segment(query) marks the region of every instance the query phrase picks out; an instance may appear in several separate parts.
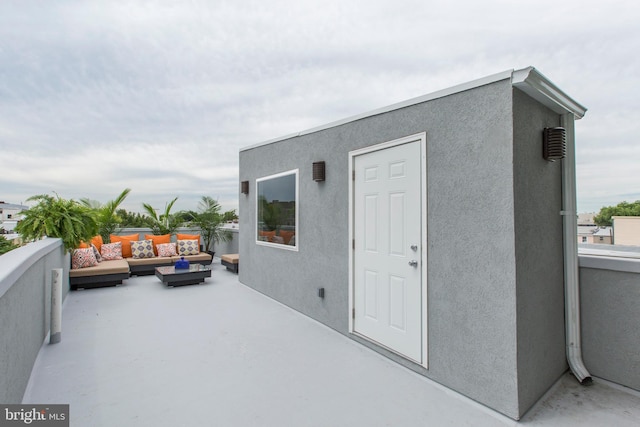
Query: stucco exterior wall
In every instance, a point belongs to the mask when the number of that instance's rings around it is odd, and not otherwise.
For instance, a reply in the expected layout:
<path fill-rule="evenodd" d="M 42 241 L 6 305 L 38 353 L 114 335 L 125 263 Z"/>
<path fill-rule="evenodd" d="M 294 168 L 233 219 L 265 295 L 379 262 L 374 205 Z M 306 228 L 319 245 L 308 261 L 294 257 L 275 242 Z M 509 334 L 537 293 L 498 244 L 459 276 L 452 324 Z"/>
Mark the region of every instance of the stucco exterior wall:
<path fill-rule="evenodd" d="M 2 330 L 0 337 L 0 402 L 7 404 L 20 404 L 36 358 L 50 327 L 51 299 L 51 277 L 53 268 L 63 268 L 66 281 L 63 285 L 63 300 L 69 291 L 68 276 L 70 257 L 64 254 L 61 239 L 45 239 L 14 250 L 0 256 L 0 323 Z"/>
<path fill-rule="evenodd" d="M 515 262 L 513 208 L 513 171 L 511 167 L 513 154 L 511 112 L 511 88 L 508 81 L 443 99 L 424 108 L 436 110 L 433 120 L 426 123 L 428 152 L 427 157 L 428 185 L 428 263 L 427 276 L 428 298 L 429 372 L 425 375 L 512 417 L 517 417 L 517 388 L 512 375 L 516 370 L 515 331 Z"/>
<path fill-rule="evenodd" d="M 240 196 L 240 253 L 243 260 L 239 281 L 325 324 L 409 368 L 516 419 L 523 415 L 567 369 L 564 353 L 563 255 L 561 162 L 549 163 L 542 158 L 542 129 L 559 125 L 559 115 L 513 87 L 508 78 L 400 108 L 242 150 L 240 154 L 240 181 L 250 181 L 250 194 Z M 427 227 L 428 370 L 366 340 L 349 335 L 349 199 L 348 152 L 415 134 L 422 132 L 427 134 Z M 293 169 L 300 169 L 298 252 L 256 245 L 255 179 Z M 312 162 L 326 161 L 326 181 L 318 184 L 311 179 Z M 319 287 L 325 288 L 325 299 L 316 296 Z"/>
<path fill-rule="evenodd" d="M 514 204 L 516 259 L 517 350 L 518 358 L 518 387 L 521 412 L 535 403 L 568 368 L 565 355 L 563 239 L 562 204 L 562 161 L 548 162 L 542 157 L 542 128 L 560 126 L 558 115 L 518 90 L 514 90 Z"/>
<path fill-rule="evenodd" d="M 250 194 L 240 196 L 240 253 L 243 260 L 239 281 L 345 334 L 348 334 L 348 267 L 349 251 L 348 228 L 348 153 L 352 150 L 427 131 L 428 273 L 428 309 L 429 369 L 425 370 L 381 349 L 377 350 L 405 365 L 472 398 L 515 418 L 520 416 L 517 385 L 516 264 L 514 209 L 512 87 L 508 79 L 420 104 L 308 134 L 245 150 L 240 153 L 240 181 L 250 181 Z M 299 252 L 255 245 L 255 179 L 296 168 L 300 169 L 299 210 Z M 311 179 L 312 162 L 326 161 L 326 181 L 318 184 Z M 317 290 L 322 286 L 326 291 L 324 300 L 317 297 Z"/>

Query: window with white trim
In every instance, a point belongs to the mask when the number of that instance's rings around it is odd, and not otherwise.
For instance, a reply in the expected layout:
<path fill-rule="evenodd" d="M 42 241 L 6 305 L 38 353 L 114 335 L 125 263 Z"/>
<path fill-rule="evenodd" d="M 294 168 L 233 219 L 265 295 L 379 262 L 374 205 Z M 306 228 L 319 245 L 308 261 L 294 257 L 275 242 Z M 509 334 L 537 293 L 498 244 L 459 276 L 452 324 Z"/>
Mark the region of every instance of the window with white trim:
<path fill-rule="evenodd" d="M 298 224 L 298 169 L 264 177 L 256 180 L 256 210 L 257 214 L 256 235 L 256 244 L 270 246 L 291 250 L 298 250 L 298 244 L 297 230 Z"/>

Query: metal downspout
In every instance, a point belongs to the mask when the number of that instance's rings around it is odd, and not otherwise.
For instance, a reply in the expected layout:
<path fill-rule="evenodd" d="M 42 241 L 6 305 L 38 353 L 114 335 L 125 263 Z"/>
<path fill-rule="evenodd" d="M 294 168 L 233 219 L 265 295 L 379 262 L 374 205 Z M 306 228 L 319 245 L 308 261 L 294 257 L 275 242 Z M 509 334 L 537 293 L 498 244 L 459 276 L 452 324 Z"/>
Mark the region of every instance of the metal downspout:
<path fill-rule="evenodd" d="M 581 340 L 580 305 L 579 290 L 578 245 L 576 236 L 577 224 L 575 154 L 575 138 L 574 115 L 571 113 L 561 114 L 561 126 L 566 129 L 567 144 L 566 156 L 562 162 L 563 223 L 564 233 L 564 273 L 566 348 L 566 354 L 571 371 L 581 384 L 587 385 L 592 383 L 592 379 L 582 360 Z"/>

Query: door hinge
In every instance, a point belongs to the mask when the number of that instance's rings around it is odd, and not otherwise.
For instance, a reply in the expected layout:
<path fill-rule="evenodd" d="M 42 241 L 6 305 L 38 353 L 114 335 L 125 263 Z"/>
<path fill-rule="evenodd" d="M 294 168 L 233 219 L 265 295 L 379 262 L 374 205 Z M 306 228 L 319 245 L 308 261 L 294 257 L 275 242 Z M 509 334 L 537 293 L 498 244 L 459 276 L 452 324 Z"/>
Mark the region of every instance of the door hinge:
<path fill-rule="evenodd" d="M 352 308 L 352 319 L 355 319 L 355 308 Z"/>
<path fill-rule="evenodd" d="M 355 250 L 355 239 L 353 239 L 352 242 L 352 249 Z"/>
<path fill-rule="evenodd" d="M 355 181 L 355 177 L 356 173 L 354 169 L 352 172 L 352 180 Z"/>

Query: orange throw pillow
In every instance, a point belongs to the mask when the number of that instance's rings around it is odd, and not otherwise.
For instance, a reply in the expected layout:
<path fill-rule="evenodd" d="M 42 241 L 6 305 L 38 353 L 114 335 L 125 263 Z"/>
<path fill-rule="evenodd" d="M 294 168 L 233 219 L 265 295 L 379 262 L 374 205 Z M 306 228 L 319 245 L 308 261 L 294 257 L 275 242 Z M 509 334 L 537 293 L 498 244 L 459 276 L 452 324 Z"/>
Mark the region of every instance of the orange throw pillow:
<path fill-rule="evenodd" d="M 91 243 L 95 246 L 98 251 L 99 253 L 101 249 L 101 247 L 104 244 L 103 239 L 101 235 L 96 235 L 98 236 L 93 237 L 91 241 Z"/>
<path fill-rule="evenodd" d="M 101 235 L 96 235 L 98 236 L 93 237 L 91 241 L 91 245 L 92 243 L 100 253 L 102 243 L 103 245 L 103 240 Z M 85 242 L 81 242 L 78 248 L 87 248 L 90 246 Z"/>
<path fill-rule="evenodd" d="M 198 240 L 198 246 L 199 248 L 202 243 L 200 239 L 201 236 L 197 234 L 196 235 L 184 234 L 176 234 L 177 241 L 178 240 Z"/>
<path fill-rule="evenodd" d="M 267 241 L 272 242 L 273 242 L 273 237 L 275 237 L 276 230 L 272 231 L 259 231 L 259 236 L 263 237 L 267 237 Z"/>
<path fill-rule="evenodd" d="M 157 245 L 162 244 L 171 243 L 171 234 L 167 234 L 163 235 L 145 235 L 144 238 L 146 240 L 151 240 L 153 244 L 153 249 L 156 256 L 158 256 L 158 252 Z"/>
<path fill-rule="evenodd" d="M 284 244 L 289 244 L 289 242 L 291 239 L 291 238 L 295 233 L 294 231 L 290 231 L 280 230 L 279 233 L 279 235 L 283 238 L 284 242 Z"/>
<path fill-rule="evenodd" d="M 130 235 L 122 236 L 110 235 L 110 239 L 111 243 L 122 242 L 122 254 L 123 258 L 132 258 L 131 241 L 139 241 L 139 235 L 138 233 Z"/>

